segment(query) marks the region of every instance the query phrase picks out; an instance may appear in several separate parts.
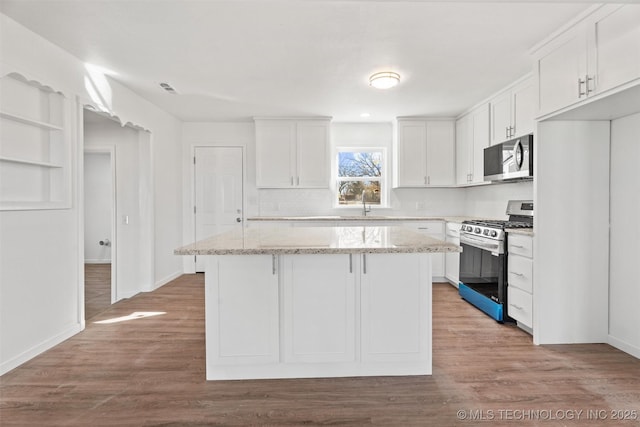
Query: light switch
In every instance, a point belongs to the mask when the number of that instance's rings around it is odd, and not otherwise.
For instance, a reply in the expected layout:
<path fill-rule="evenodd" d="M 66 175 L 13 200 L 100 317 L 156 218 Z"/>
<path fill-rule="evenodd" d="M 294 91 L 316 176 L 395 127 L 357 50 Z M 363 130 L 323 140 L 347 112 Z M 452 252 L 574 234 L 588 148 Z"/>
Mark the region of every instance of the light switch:
<path fill-rule="evenodd" d="M 127 215 L 123 215 L 122 219 L 122 223 L 126 225 L 130 224 L 129 223 L 129 216 Z"/>

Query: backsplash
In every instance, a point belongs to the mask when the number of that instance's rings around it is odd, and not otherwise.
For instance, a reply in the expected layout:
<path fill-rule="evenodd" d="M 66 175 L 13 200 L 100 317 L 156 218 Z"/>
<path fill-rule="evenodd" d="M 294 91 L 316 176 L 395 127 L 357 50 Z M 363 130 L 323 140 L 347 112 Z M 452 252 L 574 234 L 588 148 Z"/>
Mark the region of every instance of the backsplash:
<path fill-rule="evenodd" d="M 433 216 L 474 216 L 496 218 L 506 218 L 505 212 L 507 201 L 513 199 L 532 199 L 533 187 L 531 182 L 521 182 L 519 183 L 497 184 L 485 186 L 464 188 L 434 188 L 414 189 L 404 188 L 391 190 L 390 202 L 392 207 L 373 210 L 384 215 Z M 347 208 L 334 208 L 332 191 L 324 189 L 259 189 L 258 194 L 258 216 L 344 215 L 359 214 L 361 207 Z"/>
<path fill-rule="evenodd" d="M 507 219 L 506 208 L 508 200 L 533 200 L 533 181 L 522 181 L 524 182 L 494 184 L 485 186 L 471 187 L 465 189 L 466 193 L 465 208 L 466 215 L 472 216 L 493 218 L 500 219 Z"/>

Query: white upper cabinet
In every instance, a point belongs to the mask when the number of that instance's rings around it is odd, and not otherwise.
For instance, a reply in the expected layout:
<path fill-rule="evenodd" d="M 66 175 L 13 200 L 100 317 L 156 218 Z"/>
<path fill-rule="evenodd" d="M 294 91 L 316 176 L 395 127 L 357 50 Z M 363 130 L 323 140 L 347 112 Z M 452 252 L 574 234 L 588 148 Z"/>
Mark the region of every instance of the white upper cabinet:
<path fill-rule="evenodd" d="M 490 101 L 491 109 L 491 145 L 497 144 L 516 137 L 532 133 L 534 126 L 534 119 L 535 95 L 533 78 L 529 77 L 498 95 Z"/>
<path fill-rule="evenodd" d="M 394 147 L 394 187 L 410 187 L 449 186 L 455 184 L 455 125 L 453 120 L 399 119 L 397 123 L 397 132 Z"/>
<path fill-rule="evenodd" d="M 554 112 L 591 97 L 631 82 L 640 78 L 640 5 L 606 5 L 594 9 L 591 14 L 553 39 L 545 43 L 535 52 L 536 70 L 539 85 L 538 116 Z"/>
<path fill-rule="evenodd" d="M 304 120 L 276 119 L 255 119 L 256 139 L 256 183 L 258 188 L 328 188 L 330 168 L 329 155 L 329 139 L 330 119 Z"/>
<path fill-rule="evenodd" d="M 488 103 L 478 107 L 460 119 L 456 123 L 456 184 L 463 185 L 484 183 L 484 149 L 489 146 L 490 134 L 490 108 Z"/>

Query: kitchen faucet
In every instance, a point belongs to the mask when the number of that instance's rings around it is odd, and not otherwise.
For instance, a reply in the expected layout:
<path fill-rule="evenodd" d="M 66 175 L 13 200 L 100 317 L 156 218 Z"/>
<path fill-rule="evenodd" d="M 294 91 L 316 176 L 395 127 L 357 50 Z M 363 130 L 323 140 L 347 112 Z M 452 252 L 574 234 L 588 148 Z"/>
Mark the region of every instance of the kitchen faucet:
<path fill-rule="evenodd" d="M 363 216 L 366 216 L 368 211 L 369 213 L 371 208 L 369 205 L 367 208 L 365 199 L 366 191 L 367 191 L 366 189 L 362 191 L 362 193 L 361 197 L 363 208 Z"/>

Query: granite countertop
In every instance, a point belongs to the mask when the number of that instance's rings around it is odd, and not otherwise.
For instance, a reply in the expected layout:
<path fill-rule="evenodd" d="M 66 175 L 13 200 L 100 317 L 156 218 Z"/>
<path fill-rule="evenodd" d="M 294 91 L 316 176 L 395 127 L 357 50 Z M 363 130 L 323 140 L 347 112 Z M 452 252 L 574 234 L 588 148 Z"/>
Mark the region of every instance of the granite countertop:
<path fill-rule="evenodd" d="M 515 228 L 507 228 L 509 229 L 505 229 L 505 232 L 512 234 L 517 234 L 524 235 L 532 237 L 534 236 L 534 232 L 533 229 L 529 228 L 513 229 Z"/>
<path fill-rule="evenodd" d="M 462 222 L 466 220 L 481 219 L 481 218 L 462 216 L 395 216 L 373 215 L 364 216 L 360 215 L 346 215 L 344 216 L 320 215 L 318 216 L 269 216 L 249 217 L 245 219 L 248 221 L 254 221 L 258 222 L 263 221 L 301 221 L 335 222 L 370 221 L 431 221 Z"/>
<path fill-rule="evenodd" d="M 228 232 L 176 249 L 173 254 L 180 255 L 236 255 L 283 254 L 347 254 L 370 253 L 419 253 L 462 252 L 460 246 L 445 242 L 402 227 L 372 226 L 360 226 L 358 227 L 268 227 L 244 228 Z"/>

